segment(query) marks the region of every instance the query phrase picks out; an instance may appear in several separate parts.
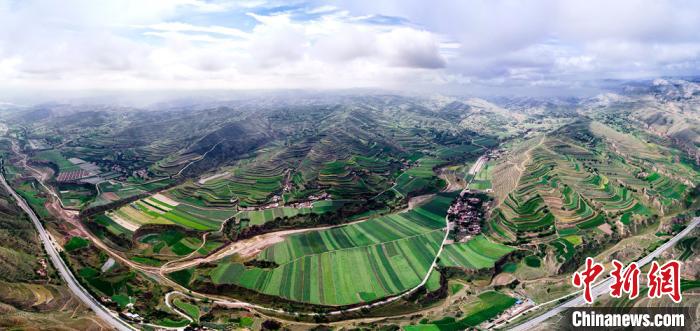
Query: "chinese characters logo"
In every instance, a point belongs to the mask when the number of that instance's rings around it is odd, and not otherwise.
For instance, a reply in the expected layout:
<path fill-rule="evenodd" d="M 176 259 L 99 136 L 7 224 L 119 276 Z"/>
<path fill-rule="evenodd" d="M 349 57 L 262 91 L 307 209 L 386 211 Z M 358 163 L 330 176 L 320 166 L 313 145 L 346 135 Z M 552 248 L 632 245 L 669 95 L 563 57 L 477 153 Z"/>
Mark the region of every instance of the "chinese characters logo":
<path fill-rule="evenodd" d="M 647 274 L 648 298 L 659 298 L 667 294 L 674 302 L 679 303 L 682 299 L 680 288 L 680 262 L 673 260 L 661 265 L 653 261 Z M 638 296 L 640 291 L 639 282 L 641 272 L 636 262 L 632 262 L 626 267 L 620 262 L 614 259 L 612 262 L 613 270 L 609 273 L 612 278 L 612 283 L 609 287 L 609 292 L 612 297 L 618 298 L 622 297 L 623 293 L 627 293 L 629 299 L 633 299 Z M 584 297 L 586 303 L 592 303 L 594 297 L 592 292 L 595 280 L 606 270 L 601 263 L 595 263 L 593 259 L 589 257 L 586 260 L 584 271 L 574 273 L 572 281 L 573 285 L 578 288 L 583 287 Z"/>

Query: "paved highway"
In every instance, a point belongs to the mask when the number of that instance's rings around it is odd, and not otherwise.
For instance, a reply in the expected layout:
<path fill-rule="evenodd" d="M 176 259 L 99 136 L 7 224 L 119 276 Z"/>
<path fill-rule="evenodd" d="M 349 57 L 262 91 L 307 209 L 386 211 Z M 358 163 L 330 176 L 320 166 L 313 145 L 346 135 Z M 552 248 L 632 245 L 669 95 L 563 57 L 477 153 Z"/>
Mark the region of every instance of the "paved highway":
<path fill-rule="evenodd" d="M 575 307 L 584 305 L 585 301 L 582 294 L 553 308 L 545 313 L 523 323 L 512 329 L 515 331 L 529 330 L 539 325 L 570 307 Z M 700 222 L 700 217 L 695 217 L 688 225 L 685 229 L 655 250 L 636 262 L 640 268 L 649 263 L 667 249 L 673 246 L 681 239 L 693 230 Z M 613 279 L 609 277 L 608 278 L 594 285 L 591 289 L 591 293 L 594 299 L 598 296 L 608 291 Z"/>
<path fill-rule="evenodd" d="M 45 249 L 51 260 L 54 267 L 59 273 L 66 284 L 76 297 L 80 299 L 83 303 L 95 312 L 97 316 L 117 330 L 131 331 L 136 329 L 127 322 L 122 320 L 115 314 L 99 303 L 77 280 L 71 272 L 69 268 L 61 258 L 49 235 L 34 212 L 28 205 L 25 200 L 18 195 L 9 185 L 2 174 L 0 174 L 0 180 L 5 189 L 14 197 L 18 204 L 29 216 L 38 232 Z"/>
<path fill-rule="evenodd" d="M 101 318 L 117 330 L 137 330 L 135 328 L 98 302 L 77 280 L 71 272 L 69 268 L 61 258 L 49 235 L 33 211 L 24 200 L 9 185 L 0 173 L 0 180 L 5 189 L 15 198 L 19 206 L 29 215 L 39 234 L 45 249 L 55 267 L 68 287 L 83 303 L 89 307 Z M 579 306 L 585 303 L 582 296 L 578 296 L 514 328 L 514 330 L 527 330 L 536 326 L 550 318 L 562 312 L 569 307 Z M 652 252 L 637 262 L 640 267 L 650 262 L 668 248 L 674 245 L 700 223 L 700 217 L 695 217 L 687 228 Z M 328 314 L 334 315 L 377 306 L 392 302 L 413 292 L 427 281 L 428 274 L 417 287 L 398 295 L 375 303 L 347 309 L 330 312 Z M 609 289 L 612 279 L 608 278 L 596 284 L 592 289 L 592 294 L 596 297 Z M 281 312 L 283 311 L 242 302 L 235 302 L 242 307 Z M 469 173 L 477 173 L 484 163 L 480 158 L 471 168 Z M 219 302 L 229 304 L 234 302 Z M 316 315 L 312 313 L 306 315 Z"/>

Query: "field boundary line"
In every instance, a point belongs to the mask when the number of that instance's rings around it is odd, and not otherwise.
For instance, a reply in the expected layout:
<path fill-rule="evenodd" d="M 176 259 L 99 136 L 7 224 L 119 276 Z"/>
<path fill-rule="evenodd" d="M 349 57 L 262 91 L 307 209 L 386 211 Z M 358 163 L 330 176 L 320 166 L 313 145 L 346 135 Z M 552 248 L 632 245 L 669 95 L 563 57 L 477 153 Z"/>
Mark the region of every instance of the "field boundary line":
<path fill-rule="evenodd" d="M 355 249 L 363 249 L 376 246 L 400 241 L 427 235 L 443 230 L 443 228 L 438 228 L 432 230 L 413 235 L 400 238 L 368 245 L 358 246 L 354 247 L 342 248 L 331 250 L 319 253 L 308 254 L 302 255 L 294 259 L 279 265 L 279 266 L 283 266 L 301 259 L 311 256 L 319 255 L 327 253 L 343 251 Z"/>

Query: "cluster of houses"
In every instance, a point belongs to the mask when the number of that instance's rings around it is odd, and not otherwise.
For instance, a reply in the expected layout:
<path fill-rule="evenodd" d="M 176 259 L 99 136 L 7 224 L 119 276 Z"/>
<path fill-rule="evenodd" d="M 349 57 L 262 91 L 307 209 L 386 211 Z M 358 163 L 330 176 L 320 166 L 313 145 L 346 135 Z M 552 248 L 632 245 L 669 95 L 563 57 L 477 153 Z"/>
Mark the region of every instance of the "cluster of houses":
<path fill-rule="evenodd" d="M 149 173 L 147 169 L 145 168 L 141 168 L 143 169 L 139 169 L 132 172 L 132 176 L 136 178 L 147 179 L 149 178 Z"/>
<path fill-rule="evenodd" d="M 483 218 L 483 208 L 484 201 L 470 192 L 469 190 L 466 190 L 461 193 L 459 197 L 448 210 L 448 218 L 451 222 L 452 228 L 456 242 L 465 242 L 472 238 L 472 237 L 481 233 L 481 221 Z"/>
<path fill-rule="evenodd" d="M 531 299 L 521 294 L 516 292 L 516 300 L 515 304 L 504 311 L 496 318 L 481 325 L 482 329 L 493 329 L 501 327 L 508 321 L 515 317 L 520 315 L 526 312 L 532 308 L 536 306 L 536 303 Z"/>
<path fill-rule="evenodd" d="M 124 307 L 124 309 L 119 312 L 119 316 L 126 319 L 130 321 L 139 323 L 144 321 L 143 317 L 138 314 L 134 312 L 134 303 L 130 302 Z M 111 298 L 103 296 L 98 299 L 104 304 L 110 304 L 115 302 Z"/>
<path fill-rule="evenodd" d="M 498 159 L 499 158 L 506 154 L 506 151 L 503 149 L 490 149 L 486 154 L 487 159 L 490 160 Z"/>

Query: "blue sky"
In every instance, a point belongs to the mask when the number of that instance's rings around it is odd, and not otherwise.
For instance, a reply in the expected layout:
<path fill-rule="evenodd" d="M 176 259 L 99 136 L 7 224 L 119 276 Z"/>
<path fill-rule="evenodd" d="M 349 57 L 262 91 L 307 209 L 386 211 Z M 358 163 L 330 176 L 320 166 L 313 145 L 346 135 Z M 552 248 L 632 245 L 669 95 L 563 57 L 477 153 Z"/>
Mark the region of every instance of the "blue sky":
<path fill-rule="evenodd" d="M 0 88 L 28 90 L 99 89 L 112 90 L 183 89 L 321 89 L 376 88 L 415 91 L 462 93 L 492 89 L 501 91 L 539 89 L 571 91 L 588 86 L 601 79 L 629 79 L 697 75 L 700 70 L 700 4 L 696 1 L 495 1 L 394 1 L 288 1 L 122 0 L 80 1 L 0 0 Z"/>

